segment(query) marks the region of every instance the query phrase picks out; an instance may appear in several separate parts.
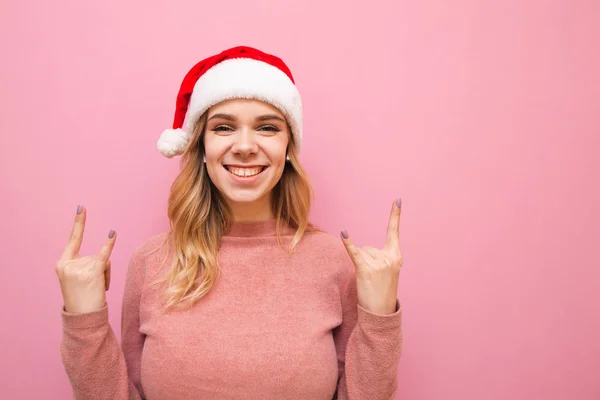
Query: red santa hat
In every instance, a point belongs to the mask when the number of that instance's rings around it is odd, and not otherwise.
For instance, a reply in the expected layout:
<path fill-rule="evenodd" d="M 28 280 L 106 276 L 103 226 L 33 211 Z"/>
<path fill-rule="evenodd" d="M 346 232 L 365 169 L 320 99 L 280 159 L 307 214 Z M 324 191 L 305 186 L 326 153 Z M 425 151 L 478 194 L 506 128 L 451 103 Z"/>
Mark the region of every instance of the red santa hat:
<path fill-rule="evenodd" d="M 302 135 L 302 102 L 290 70 L 280 58 L 250 47 L 238 46 L 224 51 L 197 63 L 184 77 L 177 98 L 173 126 L 162 133 L 157 144 L 158 150 L 165 156 L 170 158 L 183 153 L 191 137 L 193 127 L 198 118 L 210 107 L 225 100 L 236 98 L 246 98 L 262 100 L 273 105 L 283 113 L 290 127 L 299 152 Z"/>

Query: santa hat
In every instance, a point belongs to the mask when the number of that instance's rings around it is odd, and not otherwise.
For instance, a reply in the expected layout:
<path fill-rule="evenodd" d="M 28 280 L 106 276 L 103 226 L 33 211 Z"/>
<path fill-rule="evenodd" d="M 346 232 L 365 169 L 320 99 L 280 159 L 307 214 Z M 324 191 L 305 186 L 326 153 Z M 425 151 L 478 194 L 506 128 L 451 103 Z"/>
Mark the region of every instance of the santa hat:
<path fill-rule="evenodd" d="M 302 137 L 302 102 L 290 70 L 280 58 L 250 47 L 241 46 L 231 48 L 197 63 L 184 77 L 176 101 L 176 108 L 172 128 L 164 131 L 158 140 L 157 148 L 165 156 L 170 158 L 182 154 L 191 138 L 193 127 L 199 117 L 210 107 L 225 100 L 236 98 L 258 99 L 271 104 L 280 110 L 285 116 L 294 136 L 297 151 L 299 151 Z"/>

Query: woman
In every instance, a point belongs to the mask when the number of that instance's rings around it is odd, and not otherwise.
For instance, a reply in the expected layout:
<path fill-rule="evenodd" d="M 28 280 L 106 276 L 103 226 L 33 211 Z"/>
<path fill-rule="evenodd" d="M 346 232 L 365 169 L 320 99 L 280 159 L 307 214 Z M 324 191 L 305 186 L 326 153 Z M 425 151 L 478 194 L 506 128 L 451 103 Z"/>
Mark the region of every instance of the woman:
<path fill-rule="evenodd" d="M 108 307 L 104 298 L 110 282 L 110 256 L 117 237 L 113 230 L 98 255 L 79 257 L 86 216 L 86 209 L 79 205 L 71 236 L 56 267 L 64 300 L 61 354 L 76 399 L 350 399 L 371 400 L 395 398 L 397 386 L 396 374 L 401 351 L 401 312 L 397 296 L 398 277 L 402 261 L 399 242 L 400 201 L 393 202 L 385 249 L 356 248 L 344 230 L 339 241 L 308 223 L 311 185 L 298 159 L 302 135 L 302 103 L 289 68 L 279 58 L 248 47 L 236 47 L 197 63 L 184 78 L 178 95 L 173 129 L 165 130 L 158 142 L 158 150 L 167 157 L 182 155 L 181 172 L 173 184 L 169 204 L 170 231 L 151 238 L 134 251 L 128 267 L 123 298 L 120 346 L 108 321 Z"/>

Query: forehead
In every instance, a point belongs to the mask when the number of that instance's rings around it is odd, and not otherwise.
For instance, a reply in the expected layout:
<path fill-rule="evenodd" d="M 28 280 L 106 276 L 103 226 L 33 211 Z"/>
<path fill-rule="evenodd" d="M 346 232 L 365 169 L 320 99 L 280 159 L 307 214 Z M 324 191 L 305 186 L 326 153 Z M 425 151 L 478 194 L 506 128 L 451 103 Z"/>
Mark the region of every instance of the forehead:
<path fill-rule="evenodd" d="M 231 99 L 219 103 L 211 107 L 208 112 L 208 118 L 215 114 L 228 114 L 240 117 L 257 117 L 266 114 L 273 114 L 285 119 L 285 117 L 279 109 L 269 103 L 255 99 Z"/>

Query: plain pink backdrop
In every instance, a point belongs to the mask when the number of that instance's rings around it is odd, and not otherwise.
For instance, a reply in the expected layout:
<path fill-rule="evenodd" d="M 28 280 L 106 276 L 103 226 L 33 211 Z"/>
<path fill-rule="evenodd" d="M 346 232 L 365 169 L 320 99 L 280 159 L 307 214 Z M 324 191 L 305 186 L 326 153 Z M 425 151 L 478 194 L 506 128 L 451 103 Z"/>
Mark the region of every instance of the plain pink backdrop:
<path fill-rule="evenodd" d="M 400 365 L 398 398 L 414 400 L 497 399 L 591 400 L 600 398 L 600 262 L 597 257 L 600 238 L 600 75 L 600 4 L 596 1 L 374 1 L 362 2 L 303 0 L 285 1 L 27 1 L 8 0 L 0 5 L 0 88 L 1 244 L 0 397 L 4 399 L 68 399 L 72 393 L 59 356 L 61 295 L 53 267 L 67 238 L 78 202 L 89 208 L 83 253 L 97 252 L 110 228 L 118 230 L 119 239 L 113 254 L 113 281 L 108 296 L 111 322 L 118 336 L 125 266 L 132 249 L 148 237 L 167 228 L 165 209 L 170 185 L 178 170 L 178 159 L 166 160 L 155 150 L 159 134 L 172 123 L 175 96 L 182 77 L 195 62 L 227 47 L 244 44 L 280 55 L 293 71 L 305 105 L 305 137 L 302 158 L 317 192 L 311 219 L 335 235 L 345 227 L 358 244 L 382 246 L 391 200 L 403 196 L 402 244 L 405 260 L 399 293 L 404 306 L 405 349 Z"/>

